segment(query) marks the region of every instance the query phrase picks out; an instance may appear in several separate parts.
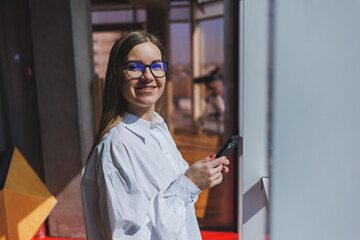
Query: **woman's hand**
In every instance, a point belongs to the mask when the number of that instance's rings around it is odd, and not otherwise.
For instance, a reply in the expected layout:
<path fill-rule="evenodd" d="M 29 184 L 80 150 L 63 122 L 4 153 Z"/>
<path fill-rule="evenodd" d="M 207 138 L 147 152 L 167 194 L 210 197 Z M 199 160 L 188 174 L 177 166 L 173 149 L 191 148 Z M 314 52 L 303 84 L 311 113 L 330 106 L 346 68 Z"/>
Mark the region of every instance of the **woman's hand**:
<path fill-rule="evenodd" d="M 225 157 L 215 158 L 215 154 L 212 155 L 196 162 L 190 166 L 188 170 L 185 172 L 185 176 L 189 178 L 201 190 L 215 186 L 221 183 L 223 179 L 223 173 L 227 173 L 229 170 L 228 166 L 230 161 Z"/>

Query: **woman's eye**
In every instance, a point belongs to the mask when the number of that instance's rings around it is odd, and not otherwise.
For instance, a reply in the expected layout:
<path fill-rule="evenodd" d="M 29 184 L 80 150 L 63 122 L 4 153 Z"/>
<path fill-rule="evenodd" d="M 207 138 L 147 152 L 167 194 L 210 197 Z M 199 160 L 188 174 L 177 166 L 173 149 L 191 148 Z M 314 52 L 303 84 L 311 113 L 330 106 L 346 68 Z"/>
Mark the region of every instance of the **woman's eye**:
<path fill-rule="evenodd" d="M 141 66 L 135 64 L 132 64 L 128 65 L 128 70 L 133 71 L 142 71 L 142 70 Z"/>
<path fill-rule="evenodd" d="M 163 69 L 161 65 L 162 64 L 153 64 L 151 67 L 152 71 L 153 70 L 159 71 Z"/>

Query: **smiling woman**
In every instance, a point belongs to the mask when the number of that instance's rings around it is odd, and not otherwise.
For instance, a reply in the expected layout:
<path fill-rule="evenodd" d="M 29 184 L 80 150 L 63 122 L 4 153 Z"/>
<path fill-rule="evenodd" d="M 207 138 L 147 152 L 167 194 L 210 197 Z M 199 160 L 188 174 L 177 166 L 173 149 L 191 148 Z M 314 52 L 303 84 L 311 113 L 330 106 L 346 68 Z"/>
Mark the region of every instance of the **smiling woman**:
<path fill-rule="evenodd" d="M 195 213 L 194 205 L 201 190 L 215 186 L 222 182 L 223 175 L 229 171 L 228 166 L 229 162 L 225 157 L 215 158 L 215 154 L 200 160 L 189 166 L 178 150 L 165 122 L 161 116 L 155 112 L 155 105 L 165 89 L 167 65 L 164 61 L 163 47 L 154 35 L 137 32 L 133 32 L 120 38 L 112 48 L 106 74 L 102 117 L 94 146 L 89 156 L 81 184 L 87 239 L 179 239 L 183 240 L 190 239 L 199 240 L 201 236 Z"/>
<path fill-rule="evenodd" d="M 152 121 L 155 104 L 162 94 L 165 87 L 166 77 L 166 72 L 162 70 L 165 63 L 162 62 L 162 55 L 160 49 L 154 44 L 150 42 L 144 42 L 133 47 L 127 56 L 124 70 L 122 71 L 127 73 L 123 74 L 124 80 L 120 84 L 120 90 L 127 102 L 126 111 L 134 115 L 140 117 L 148 121 Z"/>

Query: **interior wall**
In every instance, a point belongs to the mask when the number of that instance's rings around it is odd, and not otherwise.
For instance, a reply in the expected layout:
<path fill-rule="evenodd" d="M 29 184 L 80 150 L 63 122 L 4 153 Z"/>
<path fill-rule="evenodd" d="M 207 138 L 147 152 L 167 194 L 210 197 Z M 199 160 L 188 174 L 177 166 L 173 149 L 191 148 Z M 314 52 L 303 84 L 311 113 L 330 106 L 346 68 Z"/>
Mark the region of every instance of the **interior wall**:
<path fill-rule="evenodd" d="M 30 0 L 31 25 L 35 64 L 36 68 L 36 82 L 38 101 L 45 175 L 45 182 L 51 192 L 59 201 L 49 217 L 49 233 L 52 237 L 85 238 L 85 233 L 80 188 L 81 175 L 83 166 L 92 144 L 94 133 L 91 88 L 93 69 L 90 10 L 90 1 L 68 0 L 64 1 L 50 0 Z"/>
<path fill-rule="evenodd" d="M 5 65 L 6 61 L 5 48 L 6 50 L 4 43 L 5 43 L 5 39 L 4 37 L 0 37 L 0 50 L 1 48 L 0 55 L 0 150 L 3 150 L 9 147 L 10 137 L 9 138 L 7 108 L 5 94 L 6 93 L 5 88 L 6 84 L 5 83 L 5 75 L 6 69 Z M 4 17 L 3 8 L 4 10 L 4 3 L 2 0 L 0 3 L 0 36 L 4 36 L 4 29 L 5 27 L 3 19 Z"/>
<path fill-rule="evenodd" d="M 243 137 L 243 153 L 239 158 L 240 166 L 239 170 L 240 174 L 240 191 L 242 199 L 241 206 L 239 213 L 239 219 L 240 239 L 247 240 L 264 240 L 266 232 L 266 221 L 268 213 L 266 206 L 267 201 L 262 181 L 262 177 L 268 177 L 267 144 L 267 106 L 268 66 L 268 0 L 245 0 L 240 2 L 240 42 L 240 87 L 239 91 L 240 101 L 240 133 Z"/>
<path fill-rule="evenodd" d="M 93 46 L 92 39 L 91 8 L 90 0 L 81 1 L 73 0 L 70 3 L 72 24 L 74 52 L 75 75 L 76 81 L 77 100 L 79 121 L 79 127 L 81 150 L 81 155 L 82 165 L 84 165 L 94 141 L 94 131 L 95 133 L 94 123 L 92 85 L 92 80 L 94 76 Z"/>
<path fill-rule="evenodd" d="M 8 148 L 17 147 L 38 175 L 43 179 L 43 162 L 41 150 L 41 142 L 37 102 L 36 83 L 36 79 L 34 71 L 34 65 L 32 44 L 29 7 L 27 0 L 15 0 L 11 1 L 0 1 L 0 84 L 1 88 L 0 93 L 0 151 Z"/>
<path fill-rule="evenodd" d="M 276 0 L 274 7 L 275 18 L 274 25 L 275 30 L 274 61 L 273 164 L 271 180 L 271 240 L 325 239 L 329 240 L 348 239 L 360 239 L 360 210 L 359 206 L 360 190 L 358 183 L 360 164 L 360 93 L 360 27 L 360 2 L 348 0 L 342 1 L 331 0 L 300 1 Z"/>

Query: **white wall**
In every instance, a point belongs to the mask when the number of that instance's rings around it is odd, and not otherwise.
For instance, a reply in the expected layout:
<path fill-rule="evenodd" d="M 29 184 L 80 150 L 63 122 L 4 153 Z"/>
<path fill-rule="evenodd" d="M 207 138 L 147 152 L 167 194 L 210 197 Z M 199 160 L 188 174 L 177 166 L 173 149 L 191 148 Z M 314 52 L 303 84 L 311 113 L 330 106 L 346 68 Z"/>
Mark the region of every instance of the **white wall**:
<path fill-rule="evenodd" d="M 268 33 L 267 29 L 268 25 L 268 5 L 267 0 L 243 0 L 240 5 L 240 43 L 242 43 L 240 50 L 240 94 L 241 98 L 240 103 L 240 133 L 243 137 L 243 154 L 240 160 L 240 172 L 241 179 L 239 192 L 242 198 L 242 207 L 239 208 L 239 219 L 240 239 L 247 240 L 264 240 L 264 236 L 266 231 L 266 224 L 267 210 L 265 206 L 266 201 L 264 191 L 261 186 L 261 178 L 268 176 L 267 151 L 267 125 L 267 61 Z"/>
<path fill-rule="evenodd" d="M 273 164 L 271 183 L 271 240 L 321 239 L 328 240 L 351 239 L 360 239 L 360 188 L 359 184 L 360 168 L 360 24 L 360 0 L 307 0 L 301 1 L 275 0 L 275 7 L 274 85 Z"/>

